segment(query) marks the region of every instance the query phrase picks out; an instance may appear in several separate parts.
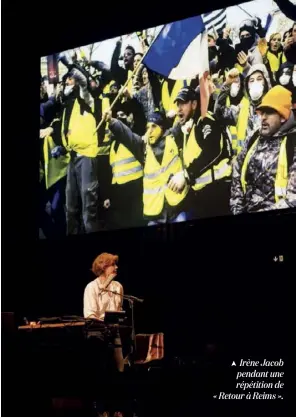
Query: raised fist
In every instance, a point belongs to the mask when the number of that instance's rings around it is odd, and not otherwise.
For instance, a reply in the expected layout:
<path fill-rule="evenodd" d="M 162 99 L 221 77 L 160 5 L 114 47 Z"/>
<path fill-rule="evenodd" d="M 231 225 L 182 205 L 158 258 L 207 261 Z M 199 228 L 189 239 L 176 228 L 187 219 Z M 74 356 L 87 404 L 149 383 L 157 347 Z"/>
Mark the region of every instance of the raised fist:
<path fill-rule="evenodd" d="M 234 82 L 236 82 L 238 77 L 239 77 L 239 71 L 235 68 L 231 69 L 228 73 L 226 78 L 226 82 L 225 83 L 229 85 L 233 83 Z"/>

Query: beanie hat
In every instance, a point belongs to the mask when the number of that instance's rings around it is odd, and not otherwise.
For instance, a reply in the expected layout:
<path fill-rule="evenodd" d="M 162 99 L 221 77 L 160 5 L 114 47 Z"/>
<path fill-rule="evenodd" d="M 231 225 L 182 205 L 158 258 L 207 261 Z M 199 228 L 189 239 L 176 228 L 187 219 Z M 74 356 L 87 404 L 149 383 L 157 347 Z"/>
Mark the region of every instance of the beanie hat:
<path fill-rule="evenodd" d="M 292 93 L 284 87 L 278 85 L 269 90 L 263 98 L 260 106 L 255 110 L 262 110 L 265 108 L 269 108 L 273 109 L 277 112 L 283 117 L 287 120 L 290 116 L 292 104 Z"/>
<path fill-rule="evenodd" d="M 148 122 L 152 122 L 161 127 L 165 127 L 165 121 L 166 123 L 164 115 L 161 114 L 163 113 L 157 112 L 153 112 L 149 115 L 148 120 Z"/>
<path fill-rule="evenodd" d="M 252 37 L 255 37 L 256 33 L 256 29 L 254 25 L 253 21 L 249 20 L 245 20 L 240 24 L 239 31 L 239 38 L 240 36 L 242 31 L 246 31 L 249 32 Z"/>

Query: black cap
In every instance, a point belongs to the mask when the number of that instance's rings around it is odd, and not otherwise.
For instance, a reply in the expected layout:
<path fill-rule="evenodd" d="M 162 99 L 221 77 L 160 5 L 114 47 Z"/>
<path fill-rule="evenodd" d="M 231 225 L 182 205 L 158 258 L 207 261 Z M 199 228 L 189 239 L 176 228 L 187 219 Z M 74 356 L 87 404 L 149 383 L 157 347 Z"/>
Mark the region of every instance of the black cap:
<path fill-rule="evenodd" d="M 189 87 L 183 87 L 179 92 L 174 102 L 175 103 L 178 101 L 182 101 L 186 103 L 186 102 L 196 100 L 198 99 L 196 91 L 193 88 Z"/>

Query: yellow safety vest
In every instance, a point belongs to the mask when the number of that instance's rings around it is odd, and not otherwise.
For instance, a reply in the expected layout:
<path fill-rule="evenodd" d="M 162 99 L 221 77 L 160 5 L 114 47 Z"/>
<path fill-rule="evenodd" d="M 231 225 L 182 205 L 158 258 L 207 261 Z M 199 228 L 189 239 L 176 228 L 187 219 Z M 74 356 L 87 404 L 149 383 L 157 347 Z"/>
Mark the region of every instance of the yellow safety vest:
<path fill-rule="evenodd" d="M 58 181 L 67 175 L 67 168 L 70 161 L 70 156 L 68 152 L 65 156 L 61 156 L 57 158 L 52 158 L 51 153 L 52 149 L 56 146 L 51 136 L 47 136 L 44 140 L 43 150 L 44 156 L 44 169 L 45 181 L 46 189 L 48 189 Z"/>
<path fill-rule="evenodd" d="M 65 109 L 63 113 L 61 130 L 62 140 L 64 147 L 69 151 L 73 150 L 79 154 L 88 157 L 95 157 L 98 153 L 98 149 L 97 136 L 98 135 L 94 134 L 96 127 L 96 122 L 93 114 L 85 111 L 81 116 L 80 110 L 80 106 L 77 98 L 74 103 L 70 119 L 68 131 L 68 142 L 64 134 L 64 129 Z"/>
<path fill-rule="evenodd" d="M 111 84 L 112 84 L 116 81 L 112 80 L 104 87 L 103 92 L 103 94 L 106 94 L 110 92 L 110 88 Z"/>
<path fill-rule="evenodd" d="M 273 74 L 279 70 L 281 64 L 285 63 L 287 60 L 283 52 L 280 52 L 277 56 L 269 51 L 268 50 L 266 56 L 269 62 L 270 68 Z"/>
<path fill-rule="evenodd" d="M 236 62 L 235 67 L 239 72 L 241 75 L 243 73 L 244 69 L 245 68 L 238 63 L 237 64 Z"/>
<path fill-rule="evenodd" d="M 215 180 L 219 180 L 223 178 L 229 177 L 231 174 L 231 166 L 229 163 L 229 158 L 224 158 L 207 170 L 199 177 L 195 180 L 195 184 L 191 187 L 196 191 L 200 190 Z M 202 151 L 199 145 L 195 136 L 195 126 L 194 124 L 190 132 L 188 140 L 186 141 L 186 135 L 184 135 L 183 146 L 183 160 L 186 169 L 192 164 L 194 160 L 198 158 Z M 223 135 L 221 134 L 220 144 L 221 154 L 222 154 L 224 148 L 224 144 Z M 207 117 L 212 120 L 215 120 L 212 115 L 208 111 Z M 200 122 L 201 118 L 199 118 L 197 124 Z"/>
<path fill-rule="evenodd" d="M 147 143 L 146 156 L 146 160 L 144 168 L 144 189 L 143 193 L 144 211 L 144 215 L 149 216 L 158 216 L 162 211 L 166 200 L 170 206 L 177 206 L 185 197 L 190 189 L 187 185 L 181 193 L 176 193 L 170 190 L 167 186 L 170 176 L 175 174 L 183 170 L 181 158 L 180 158 L 177 146 L 173 137 L 169 135 L 166 138 L 165 148 L 161 164 L 158 162 L 150 145 Z"/>
<path fill-rule="evenodd" d="M 109 155 L 110 153 L 110 148 L 112 141 L 110 128 L 109 130 L 109 124 L 107 121 L 105 131 L 105 135 L 102 144 L 99 138 L 98 155 Z M 106 110 L 110 108 L 110 101 L 108 97 L 104 97 L 104 94 L 100 96 L 102 103 L 102 115 Z M 104 88 L 108 87 L 109 89 L 109 85 Z"/>
<path fill-rule="evenodd" d="M 133 154 L 122 144 L 120 144 L 116 152 L 115 149 L 115 141 L 113 141 L 111 145 L 110 154 L 110 164 L 112 168 L 113 177 L 112 180 L 112 184 L 124 184 L 143 177 L 143 168 L 139 161 L 135 158 Z"/>
<path fill-rule="evenodd" d="M 287 137 L 285 137 L 282 142 L 280 148 L 278 163 L 277 171 L 275 181 L 275 201 L 277 202 L 281 199 L 286 197 L 288 181 L 288 163 L 286 145 L 287 141 Z M 242 166 L 241 179 L 241 183 L 244 194 L 246 194 L 247 183 L 246 179 L 247 169 L 250 161 L 256 150 L 257 145 L 259 140 L 259 137 L 252 145 L 248 151 L 245 158 Z"/>
<path fill-rule="evenodd" d="M 176 102 L 175 104 L 174 102 L 180 90 L 186 85 L 190 85 L 191 80 L 179 80 L 175 81 L 175 84 L 170 94 L 169 92 L 168 85 L 168 81 L 166 80 L 165 79 L 162 83 L 161 96 L 162 104 L 166 113 L 170 110 L 174 110 L 177 111 L 178 109 Z"/>
<path fill-rule="evenodd" d="M 247 128 L 249 116 L 250 102 L 246 97 L 243 97 L 240 103 L 240 110 L 236 126 L 231 126 L 229 127 L 232 139 L 232 148 L 235 155 L 238 155 L 241 151 L 244 145 L 246 139 L 247 133 Z M 227 107 L 230 107 L 230 99 L 231 98 L 227 97 L 226 104 Z"/>

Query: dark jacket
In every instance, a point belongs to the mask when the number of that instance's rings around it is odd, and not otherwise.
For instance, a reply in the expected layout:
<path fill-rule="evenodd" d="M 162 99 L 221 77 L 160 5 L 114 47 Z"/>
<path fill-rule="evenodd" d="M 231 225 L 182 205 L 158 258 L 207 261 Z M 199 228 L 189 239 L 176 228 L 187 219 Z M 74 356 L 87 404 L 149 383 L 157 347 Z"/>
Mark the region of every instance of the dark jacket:
<path fill-rule="evenodd" d="M 287 61 L 291 62 L 292 64 L 296 64 L 296 42 L 293 43 L 287 47 L 286 47 L 284 51 L 287 59 Z"/>
<path fill-rule="evenodd" d="M 287 17 L 292 20 L 295 20 L 296 12 L 296 6 L 292 4 L 289 0 L 275 0 L 275 1 L 282 12 Z"/>
<path fill-rule="evenodd" d="M 50 123 L 54 116 L 54 114 L 56 106 L 56 100 L 55 96 L 52 96 L 45 102 L 40 103 L 40 115 L 44 120 L 45 122 Z"/>
<path fill-rule="evenodd" d="M 221 139 L 221 135 L 223 135 L 223 140 L 227 142 L 227 134 L 216 120 L 213 120 L 208 117 L 205 117 L 195 124 L 191 128 L 195 130 L 195 137 L 200 148 L 201 148 L 201 152 L 197 159 L 196 158 L 186 170 L 189 176 L 190 184 L 195 185 L 195 179 L 199 178 L 203 173 L 209 169 L 209 167 L 218 162 L 221 159 L 231 155 L 225 154 L 227 146 L 224 147 L 223 152 L 223 157 L 221 154 L 221 148 L 220 143 Z M 171 130 L 172 135 L 174 136 L 179 149 L 183 149 L 183 141 L 184 135 L 179 124 Z"/>
<path fill-rule="evenodd" d="M 145 143 L 140 135 L 134 133 L 128 126 L 124 124 L 120 121 L 116 119 L 110 119 L 109 126 L 110 130 L 116 139 L 118 141 L 128 148 L 138 161 L 144 166 L 145 160 L 145 151 L 146 147 Z M 152 146 L 155 156 L 161 165 L 161 163 L 163 154 L 165 146 L 165 134 L 157 143 Z"/>
<path fill-rule="evenodd" d="M 121 41 L 117 41 L 116 45 L 111 61 L 111 70 L 112 78 L 117 82 L 119 86 L 124 85 L 128 77 L 128 70 L 119 66 L 118 62 L 120 55 L 121 49 L 121 45 L 122 45 Z"/>
<path fill-rule="evenodd" d="M 147 122 L 150 113 L 154 112 L 156 108 L 161 109 L 161 85 L 157 75 L 153 72 L 147 69 L 149 76 L 149 84 L 143 86 L 140 90 L 133 94 L 133 98 L 137 105 L 141 105 Z"/>
<path fill-rule="evenodd" d="M 216 44 L 219 48 L 218 55 L 218 62 L 216 70 L 216 72 L 220 70 L 223 74 L 226 69 L 230 69 L 233 68 L 236 62 L 236 55 L 235 50 L 231 44 L 229 39 L 224 39 L 220 37 L 216 40 Z"/>
<path fill-rule="evenodd" d="M 112 75 L 111 70 L 104 62 L 100 61 L 91 61 L 89 64 L 94 68 L 99 71 L 101 72 L 100 79 L 100 85 L 102 90 L 112 79 Z"/>
<path fill-rule="evenodd" d="M 218 121 L 225 126 L 236 126 L 240 110 L 238 106 L 240 102 L 235 104 L 232 102 L 230 94 L 230 85 L 224 84 L 222 86 L 214 107 L 214 113 Z M 230 104 L 231 106 L 227 106 L 227 100 L 228 96 L 230 99 Z M 243 96 L 239 91 L 240 100 L 242 100 Z"/>

